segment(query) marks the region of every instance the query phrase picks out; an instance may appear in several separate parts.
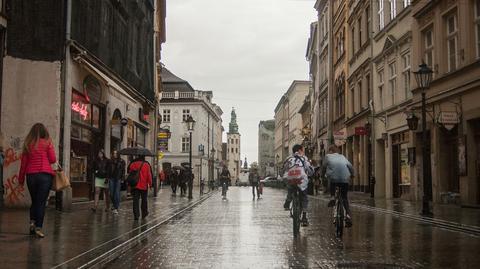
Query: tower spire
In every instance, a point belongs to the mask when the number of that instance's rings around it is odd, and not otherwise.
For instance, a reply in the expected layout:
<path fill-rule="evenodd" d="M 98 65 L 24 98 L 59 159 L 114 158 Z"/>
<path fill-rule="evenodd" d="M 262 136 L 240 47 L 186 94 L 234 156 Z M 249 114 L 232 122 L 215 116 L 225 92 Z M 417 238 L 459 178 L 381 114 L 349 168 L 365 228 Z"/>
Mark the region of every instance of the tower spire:
<path fill-rule="evenodd" d="M 237 118 L 235 110 L 236 109 L 232 107 L 231 118 L 231 120 L 229 124 L 229 133 L 236 134 L 238 134 L 238 129 Z"/>

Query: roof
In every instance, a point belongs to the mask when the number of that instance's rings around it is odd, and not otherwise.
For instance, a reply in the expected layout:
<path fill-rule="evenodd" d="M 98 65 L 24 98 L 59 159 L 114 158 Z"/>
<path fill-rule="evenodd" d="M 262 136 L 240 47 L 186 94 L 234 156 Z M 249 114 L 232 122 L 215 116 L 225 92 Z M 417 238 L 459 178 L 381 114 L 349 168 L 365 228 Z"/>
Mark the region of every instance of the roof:
<path fill-rule="evenodd" d="M 263 127 L 269 130 L 274 130 L 275 128 L 275 121 L 273 120 L 267 120 L 265 121 L 260 121 L 259 126 L 265 126 Z"/>
<path fill-rule="evenodd" d="M 182 92 L 195 91 L 193 87 L 189 84 L 189 82 L 177 76 L 165 67 L 162 67 L 161 72 L 162 83 L 164 86 L 162 91 L 169 92 L 179 91 Z"/>

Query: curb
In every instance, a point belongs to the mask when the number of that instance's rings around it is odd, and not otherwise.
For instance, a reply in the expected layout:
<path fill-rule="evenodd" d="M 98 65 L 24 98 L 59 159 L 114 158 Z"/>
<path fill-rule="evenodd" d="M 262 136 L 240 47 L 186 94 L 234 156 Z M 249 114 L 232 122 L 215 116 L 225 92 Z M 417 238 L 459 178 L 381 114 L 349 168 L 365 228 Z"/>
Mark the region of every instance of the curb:
<path fill-rule="evenodd" d="M 441 228 L 452 231 L 461 232 L 476 237 L 480 237 L 480 227 L 476 226 L 467 225 L 455 222 L 448 221 L 444 220 L 410 214 L 397 211 L 380 208 L 369 206 L 351 202 L 350 206 L 354 208 L 365 210 L 377 213 L 388 214 L 392 215 L 396 217 L 400 217 L 405 218 L 419 222 L 426 223 Z M 308 195 L 313 199 L 325 201 L 329 201 L 331 199 L 319 197 Z"/>
<path fill-rule="evenodd" d="M 198 200 L 181 209 L 173 209 L 158 217 L 129 231 L 128 232 L 95 247 L 79 255 L 52 267 L 53 268 L 102 268 L 107 264 L 120 256 L 124 253 L 138 244 L 146 238 L 160 226 L 184 212 L 193 208 L 211 197 L 215 193 L 213 193 L 204 196 Z M 106 251 L 100 251 L 102 247 L 106 247 L 108 243 L 116 246 Z M 84 263 L 80 260 L 90 258 L 88 262 Z"/>

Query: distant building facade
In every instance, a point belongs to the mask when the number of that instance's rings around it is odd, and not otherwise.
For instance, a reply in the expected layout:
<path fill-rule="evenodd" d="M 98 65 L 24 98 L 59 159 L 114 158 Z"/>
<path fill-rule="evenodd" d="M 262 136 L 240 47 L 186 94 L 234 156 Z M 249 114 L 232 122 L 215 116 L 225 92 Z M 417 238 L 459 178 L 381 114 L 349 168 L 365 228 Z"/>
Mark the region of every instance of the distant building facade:
<path fill-rule="evenodd" d="M 239 179 L 241 167 L 241 136 L 239 132 L 237 120 L 237 116 L 234 108 L 232 108 L 231 115 L 231 120 L 229 124 L 229 130 L 227 134 L 227 142 L 226 155 L 227 159 L 225 161 L 230 172 L 232 179 Z"/>
<path fill-rule="evenodd" d="M 258 160 L 259 170 L 260 176 L 271 176 L 275 175 L 275 161 L 274 142 L 275 120 L 268 120 L 266 121 L 260 121 L 259 125 L 258 138 Z"/>

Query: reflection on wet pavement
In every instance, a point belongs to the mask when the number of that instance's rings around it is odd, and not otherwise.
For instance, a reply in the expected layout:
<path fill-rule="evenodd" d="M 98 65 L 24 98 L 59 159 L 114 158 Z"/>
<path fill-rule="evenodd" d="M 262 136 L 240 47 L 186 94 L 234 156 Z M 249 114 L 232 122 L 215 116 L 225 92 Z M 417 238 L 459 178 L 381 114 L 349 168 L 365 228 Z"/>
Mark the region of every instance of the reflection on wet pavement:
<path fill-rule="evenodd" d="M 292 233 L 292 223 L 288 213 L 282 207 L 285 192 L 266 188 L 264 199 L 252 201 L 250 188 L 231 188 L 228 194 L 229 201 L 222 202 L 219 194 L 164 224 L 151 236 L 110 264 L 109 268 L 299 268 L 475 268 L 480 262 L 478 252 L 480 241 L 477 237 L 433 227 L 429 225 L 390 215 L 353 209 L 354 226 L 345 233 L 343 240 L 335 239 L 329 210 L 323 200 L 310 199 L 310 227 L 302 228 L 300 237 L 294 239 Z"/>

